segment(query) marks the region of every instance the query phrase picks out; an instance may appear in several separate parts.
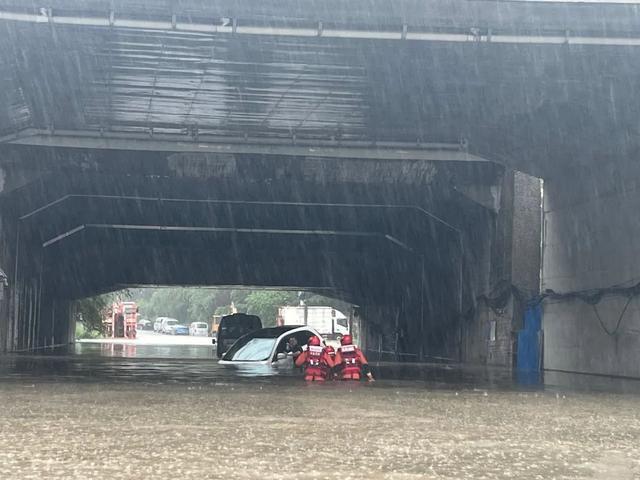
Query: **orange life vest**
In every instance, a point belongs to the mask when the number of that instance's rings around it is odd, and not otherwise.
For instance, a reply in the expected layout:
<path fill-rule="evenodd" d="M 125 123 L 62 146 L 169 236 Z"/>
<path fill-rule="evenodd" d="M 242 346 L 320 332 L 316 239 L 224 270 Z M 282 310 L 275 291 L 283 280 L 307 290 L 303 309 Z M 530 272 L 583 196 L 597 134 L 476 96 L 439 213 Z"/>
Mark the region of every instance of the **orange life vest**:
<path fill-rule="evenodd" d="M 307 354 L 307 362 L 305 370 L 305 375 L 325 378 L 327 374 L 327 366 L 323 358 L 324 348 L 320 346 L 314 346 L 312 345 L 308 347 Z"/>
<path fill-rule="evenodd" d="M 341 356 L 343 360 L 344 366 L 343 364 L 342 374 L 345 376 L 350 377 L 357 374 L 360 377 L 362 367 L 358 353 L 356 345 L 344 345 L 340 347 Z"/>

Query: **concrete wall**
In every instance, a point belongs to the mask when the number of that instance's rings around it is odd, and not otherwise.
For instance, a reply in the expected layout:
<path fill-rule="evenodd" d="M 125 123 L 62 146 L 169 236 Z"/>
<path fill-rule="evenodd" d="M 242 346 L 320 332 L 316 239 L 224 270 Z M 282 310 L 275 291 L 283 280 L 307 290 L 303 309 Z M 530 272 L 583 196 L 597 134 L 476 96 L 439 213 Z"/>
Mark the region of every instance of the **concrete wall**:
<path fill-rule="evenodd" d="M 14 203 L 8 201 L 12 193 L 38 177 L 39 169 L 18 168 L 17 160 L 8 155 L 2 156 L 5 167 L 0 167 L 0 268 L 6 273 L 8 285 L 0 293 L 0 353 L 36 349 L 53 344 L 68 343 L 74 338 L 69 319 L 69 302 L 47 293 L 47 289 L 51 290 L 49 282 L 56 282 L 57 278 L 42 278 L 42 252 L 37 242 L 27 240 L 21 233 Z"/>
<path fill-rule="evenodd" d="M 9 261 L 10 257 L 8 253 L 7 242 L 2 240 L 5 236 L 6 228 L 1 212 L 0 213 L 0 268 L 6 277 L 0 278 L 0 353 L 7 350 L 10 316 L 10 299 L 13 291 L 9 288 L 9 283 L 10 275 L 13 269 L 9 268 Z"/>
<path fill-rule="evenodd" d="M 512 364 L 513 346 L 514 300 L 511 296 L 503 308 L 492 308 L 485 302 L 480 303 L 473 319 L 465 324 L 463 337 L 464 361 L 471 364 L 501 366 L 510 368 Z"/>
<path fill-rule="evenodd" d="M 523 292 L 526 298 L 537 295 L 539 287 L 541 222 L 541 188 L 539 179 L 513 170 L 504 172 L 500 208 L 494 219 L 494 230 L 490 246 L 491 250 L 490 265 L 486 268 L 490 273 L 491 284 L 486 291 L 478 292 L 475 309 L 462 323 L 462 360 L 468 363 L 493 365 L 511 368 L 514 364 L 517 333 L 522 327 L 524 311 L 524 299 L 512 295 L 512 286 Z"/>
<path fill-rule="evenodd" d="M 545 199 L 543 269 L 542 290 L 551 289 L 559 293 L 601 289 L 618 285 L 630 286 L 640 281 L 640 217 L 640 168 L 636 162 L 609 164 L 604 162 L 596 167 L 566 172 L 561 176 L 545 182 Z M 579 299 L 546 300 L 543 305 L 544 353 L 544 369 L 640 377 L 640 301 L 632 299 L 622 316 L 627 298 L 609 294 L 593 307 Z M 615 330 L 620 320 L 619 330 Z"/>

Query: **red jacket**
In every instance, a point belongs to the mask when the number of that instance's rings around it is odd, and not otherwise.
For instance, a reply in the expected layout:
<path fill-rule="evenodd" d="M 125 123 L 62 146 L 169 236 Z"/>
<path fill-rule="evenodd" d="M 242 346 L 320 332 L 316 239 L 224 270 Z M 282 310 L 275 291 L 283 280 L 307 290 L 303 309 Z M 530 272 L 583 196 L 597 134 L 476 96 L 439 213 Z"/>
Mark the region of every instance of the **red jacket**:
<path fill-rule="evenodd" d="M 311 377 L 325 379 L 330 369 L 333 368 L 334 364 L 333 360 L 324 347 L 315 347 L 310 346 L 307 350 L 302 352 L 295 360 L 295 365 L 299 367 L 305 366 L 305 377 Z M 315 348 L 321 348 L 321 351 L 314 352 Z"/>
<path fill-rule="evenodd" d="M 339 348 L 336 353 L 335 362 L 335 366 L 341 370 L 341 375 L 342 379 L 352 379 L 356 380 L 360 379 L 362 366 L 368 364 L 368 361 L 360 349 L 354 345 L 346 345 Z"/>

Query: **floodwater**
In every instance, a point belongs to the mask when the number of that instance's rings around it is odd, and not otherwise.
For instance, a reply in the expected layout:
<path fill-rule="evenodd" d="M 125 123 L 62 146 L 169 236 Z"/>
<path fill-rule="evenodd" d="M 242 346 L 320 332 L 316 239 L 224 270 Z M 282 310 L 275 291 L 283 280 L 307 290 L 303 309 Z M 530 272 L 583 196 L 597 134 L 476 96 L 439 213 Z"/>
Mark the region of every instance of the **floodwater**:
<path fill-rule="evenodd" d="M 461 368 L 456 366 L 383 364 L 374 366 L 378 381 L 372 384 L 331 383 L 307 386 L 295 371 L 256 374 L 218 366 L 208 345 L 154 345 L 80 344 L 75 351 L 44 355 L 13 355 L 0 359 L 0 479 L 89 479 L 289 479 L 293 478 L 340 479 L 640 479 L 640 398 L 631 381 L 623 390 L 597 383 L 594 391 L 583 378 L 571 386 L 520 385 L 509 373 L 498 370 Z"/>

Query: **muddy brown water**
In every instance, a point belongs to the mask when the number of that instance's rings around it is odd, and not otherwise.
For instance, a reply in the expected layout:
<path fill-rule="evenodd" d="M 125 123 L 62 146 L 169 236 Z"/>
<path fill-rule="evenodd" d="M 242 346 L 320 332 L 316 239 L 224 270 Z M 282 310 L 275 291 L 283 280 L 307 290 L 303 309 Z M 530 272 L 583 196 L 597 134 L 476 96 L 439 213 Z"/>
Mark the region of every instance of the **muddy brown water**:
<path fill-rule="evenodd" d="M 532 479 L 640 479 L 640 396 L 634 382 L 586 380 L 581 376 L 552 385 L 518 384 L 518 378 L 503 370 L 439 365 L 380 364 L 374 367 L 379 381 L 373 384 L 329 383 L 325 385 L 305 385 L 297 372 L 240 371 L 217 365 L 209 348 L 189 346 L 120 348 L 82 345 L 77 351 L 42 355 L 12 355 L 0 359 L 0 479 L 58 478 L 63 479 L 107 478 L 112 479 L 299 479 L 482 479 L 505 478 Z"/>

